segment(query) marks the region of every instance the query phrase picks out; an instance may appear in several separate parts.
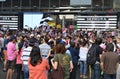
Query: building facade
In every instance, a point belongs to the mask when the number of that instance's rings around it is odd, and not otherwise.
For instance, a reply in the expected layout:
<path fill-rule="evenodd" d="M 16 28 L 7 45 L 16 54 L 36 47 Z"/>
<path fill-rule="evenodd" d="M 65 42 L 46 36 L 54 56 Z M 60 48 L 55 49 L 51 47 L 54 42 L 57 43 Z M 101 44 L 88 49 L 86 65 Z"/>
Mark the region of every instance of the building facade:
<path fill-rule="evenodd" d="M 84 0 L 79 0 L 80 2 L 76 4 L 75 2 L 73 5 L 71 5 L 73 0 L 0 0 L 0 12 L 27 12 L 25 11 L 34 12 L 57 12 L 55 11 L 59 12 L 68 10 L 71 11 L 77 11 L 92 10 L 99 10 L 99 11 L 103 10 L 101 11 L 106 10 L 113 9 L 113 2 L 115 6 L 115 4 L 117 0 L 86 0 L 82 1 Z M 84 4 L 84 3 L 88 2 L 86 1 L 89 1 L 88 4 Z M 120 2 L 119 0 L 118 1 Z M 87 2 L 84 2 L 85 1 Z"/>

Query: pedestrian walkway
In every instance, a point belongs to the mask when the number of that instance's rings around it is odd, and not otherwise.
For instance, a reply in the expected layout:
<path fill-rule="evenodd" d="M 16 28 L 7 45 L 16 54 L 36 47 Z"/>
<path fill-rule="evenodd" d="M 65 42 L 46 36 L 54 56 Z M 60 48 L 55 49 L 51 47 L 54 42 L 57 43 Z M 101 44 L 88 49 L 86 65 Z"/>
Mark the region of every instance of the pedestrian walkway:
<path fill-rule="evenodd" d="M 0 60 L 0 79 L 6 79 L 6 73 L 8 72 L 3 72 L 3 64 Z M 13 78 L 13 79 L 17 79 L 15 78 L 16 76 L 15 77 L 16 74 L 15 72 Z"/>

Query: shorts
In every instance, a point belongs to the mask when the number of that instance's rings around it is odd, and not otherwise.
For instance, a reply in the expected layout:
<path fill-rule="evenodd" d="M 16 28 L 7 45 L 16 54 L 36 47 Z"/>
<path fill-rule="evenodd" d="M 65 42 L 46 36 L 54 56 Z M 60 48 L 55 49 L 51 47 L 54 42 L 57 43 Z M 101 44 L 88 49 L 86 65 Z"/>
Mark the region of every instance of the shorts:
<path fill-rule="evenodd" d="M 8 60 L 7 63 L 7 69 L 14 69 L 15 67 L 15 65 L 16 61 L 14 60 L 10 61 L 12 60 Z"/>

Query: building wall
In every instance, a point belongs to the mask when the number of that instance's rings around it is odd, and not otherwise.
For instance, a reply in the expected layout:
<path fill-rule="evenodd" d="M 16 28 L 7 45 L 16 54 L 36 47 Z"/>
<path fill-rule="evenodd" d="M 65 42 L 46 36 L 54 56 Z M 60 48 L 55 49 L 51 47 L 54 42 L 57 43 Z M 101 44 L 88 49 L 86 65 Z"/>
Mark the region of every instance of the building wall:
<path fill-rule="evenodd" d="M 70 0 L 7 0 L 3 2 L 0 2 L 0 12 L 21 12 L 28 11 L 37 12 L 35 11 L 41 12 L 39 11 L 43 12 L 47 12 L 51 10 L 51 9 L 58 8 L 59 10 L 59 7 L 71 7 L 70 2 Z M 113 2 L 114 4 L 114 8 L 120 8 L 119 3 L 120 5 L 120 0 L 92 0 L 91 6 L 88 6 L 91 8 L 92 5 L 92 10 L 94 8 L 98 10 L 105 10 L 107 7 L 107 9 L 111 9 L 113 6 Z M 76 9 L 76 7 L 80 7 L 83 5 L 78 5 L 73 9 Z M 103 9 L 98 9 L 101 8 Z"/>

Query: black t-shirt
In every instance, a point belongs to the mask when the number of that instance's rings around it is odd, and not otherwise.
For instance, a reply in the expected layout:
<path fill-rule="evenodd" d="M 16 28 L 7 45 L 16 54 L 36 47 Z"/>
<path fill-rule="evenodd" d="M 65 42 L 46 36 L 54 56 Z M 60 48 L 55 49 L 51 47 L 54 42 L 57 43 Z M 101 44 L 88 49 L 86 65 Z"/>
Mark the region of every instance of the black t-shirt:
<path fill-rule="evenodd" d="M 100 63 L 100 59 L 99 55 L 102 54 L 103 50 L 99 45 L 96 45 L 96 61 L 99 61 Z"/>

